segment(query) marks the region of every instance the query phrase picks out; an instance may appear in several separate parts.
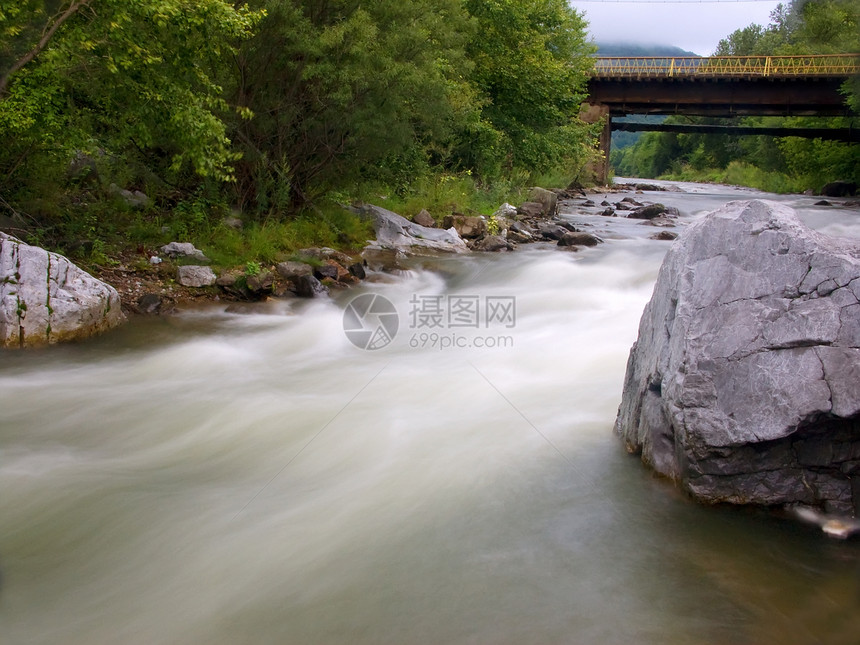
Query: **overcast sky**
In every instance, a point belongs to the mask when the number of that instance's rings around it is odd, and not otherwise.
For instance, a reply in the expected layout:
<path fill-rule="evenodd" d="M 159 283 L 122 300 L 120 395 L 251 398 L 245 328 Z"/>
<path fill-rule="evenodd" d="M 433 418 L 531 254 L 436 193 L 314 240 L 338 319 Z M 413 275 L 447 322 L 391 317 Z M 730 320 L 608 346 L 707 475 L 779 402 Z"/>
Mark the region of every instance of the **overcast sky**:
<path fill-rule="evenodd" d="M 769 23 L 769 15 L 779 2 L 769 1 L 740 2 L 729 0 L 717 2 L 704 2 L 697 0 L 650 2 L 639 0 L 632 2 L 619 2 L 615 0 L 588 1 L 570 0 L 571 5 L 585 14 L 593 40 L 600 42 L 634 42 L 648 44 L 674 45 L 701 55 L 712 54 L 720 40 L 736 30 L 755 22 L 764 26 Z"/>

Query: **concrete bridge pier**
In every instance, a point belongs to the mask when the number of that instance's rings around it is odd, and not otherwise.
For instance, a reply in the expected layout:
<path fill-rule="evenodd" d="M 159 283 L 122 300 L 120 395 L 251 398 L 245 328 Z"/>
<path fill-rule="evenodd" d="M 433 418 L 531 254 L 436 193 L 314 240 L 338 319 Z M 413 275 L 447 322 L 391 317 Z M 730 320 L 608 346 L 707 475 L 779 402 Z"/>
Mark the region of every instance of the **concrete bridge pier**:
<path fill-rule="evenodd" d="M 581 107 L 580 118 L 584 123 L 593 124 L 603 121 L 603 127 L 598 142 L 598 157 L 586 166 L 586 173 L 598 185 L 608 185 L 610 166 L 609 162 L 611 139 L 611 116 L 609 106 L 604 104 L 583 103 Z"/>

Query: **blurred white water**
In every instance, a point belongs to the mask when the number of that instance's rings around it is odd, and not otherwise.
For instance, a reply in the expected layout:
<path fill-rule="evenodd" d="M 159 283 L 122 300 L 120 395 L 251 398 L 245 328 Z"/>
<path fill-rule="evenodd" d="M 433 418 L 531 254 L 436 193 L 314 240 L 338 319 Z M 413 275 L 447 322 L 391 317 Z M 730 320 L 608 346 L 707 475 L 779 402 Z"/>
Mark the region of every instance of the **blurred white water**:
<path fill-rule="evenodd" d="M 343 331 L 343 310 L 358 290 L 325 302 L 278 302 L 268 315 L 242 315 L 213 310 L 133 323 L 116 333 L 81 345 L 0 355 L 0 638 L 4 644 L 461 643 L 847 643 L 860 632 L 860 553 L 855 542 L 827 543 L 815 530 L 765 514 L 694 506 L 627 456 L 612 432 L 628 352 L 668 243 L 645 239 L 654 229 L 595 217 L 586 220 L 609 240 L 599 247 L 571 254 L 548 245 L 508 254 L 426 261 L 398 279 L 361 288 L 391 300 L 401 318 L 397 338 L 383 350 L 365 351 L 352 346 Z M 429 329 L 410 326 L 416 297 L 515 298 L 516 316 L 513 326 Z M 688 222 L 729 199 L 752 197 L 750 191 L 685 184 L 686 193 L 660 193 L 638 197 L 679 207 Z M 860 215 L 855 209 L 812 207 L 813 198 L 766 196 L 795 205 L 808 223 L 826 232 L 860 237 Z M 505 337 L 502 347 L 441 347 L 441 336 L 453 334 L 468 344 Z"/>

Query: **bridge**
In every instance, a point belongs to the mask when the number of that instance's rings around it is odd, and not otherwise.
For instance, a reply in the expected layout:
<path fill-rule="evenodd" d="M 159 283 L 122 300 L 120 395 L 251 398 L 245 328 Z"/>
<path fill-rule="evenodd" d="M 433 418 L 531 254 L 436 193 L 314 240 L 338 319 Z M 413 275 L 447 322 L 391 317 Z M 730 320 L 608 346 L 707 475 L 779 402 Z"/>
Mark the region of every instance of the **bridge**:
<path fill-rule="evenodd" d="M 777 56 L 657 57 L 609 57 L 595 58 L 593 74 L 588 83 L 588 95 L 581 118 L 590 123 L 606 118 L 600 145 L 605 157 L 602 167 L 595 169 L 599 181 L 608 179 L 608 162 L 611 130 L 615 128 L 634 129 L 637 124 L 613 125 L 612 117 L 636 114 L 680 114 L 698 116 L 729 117 L 757 115 L 800 116 L 846 116 L 850 113 L 840 89 L 846 79 L 860 74 L 860 54 L 837 54 L 831 55 Z M 777 136 L 822 136 L 821 132 L 782 129 Z M 849 132 L 846 136 L 834 135 L 830 137 L 851 140 L 857 135 Z M 773 131 L 754 134 L 777 134 Z M 640 129 L 655 129 L 649 125 Z"/>

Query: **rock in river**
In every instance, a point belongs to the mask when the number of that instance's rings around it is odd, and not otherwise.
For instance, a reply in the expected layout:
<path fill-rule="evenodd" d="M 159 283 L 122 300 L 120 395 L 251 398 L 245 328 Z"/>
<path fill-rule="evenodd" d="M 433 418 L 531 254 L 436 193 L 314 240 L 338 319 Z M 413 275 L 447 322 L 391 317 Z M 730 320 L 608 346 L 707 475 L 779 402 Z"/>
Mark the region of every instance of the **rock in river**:
<path fill-rule="evenodd" d="M 773 505 L 799 503 L 846 515 L 860 511 L 860 244 L 854 240 L 829 237 L 806 228 L 790 209 L 770 201 L 732 202 L 686 229 L 669 251 L 660 270 L 654 292 L 641 318 L 638 338 L 631 351 L 616 426 L 629 451 L 640 454 L 643 461 L 702 501 Z"/>
<path fill-rule="evenodd" d="M 424 227 L 412 222 L 393 212 L 377 206 L 368 205 L 361 208 L 361 212 L 371 217 L 376 235 L 376 240 L 367 247 L 370 251 L 385 250 L 410 254 L 431 254 L 439 252 L 465 253 L 470 250 L 455 229 L 443 229 Z"/>
<path fill-rule="evenodd" d="M 115 327 L 124 320 L 119 295 L 114 288 L 88 274 L 63 256 L 24 243 L 16 238 L 0 233 L 0 347 L 19 347 L 48 344 L 68 340 L 82 339 Z"/>

